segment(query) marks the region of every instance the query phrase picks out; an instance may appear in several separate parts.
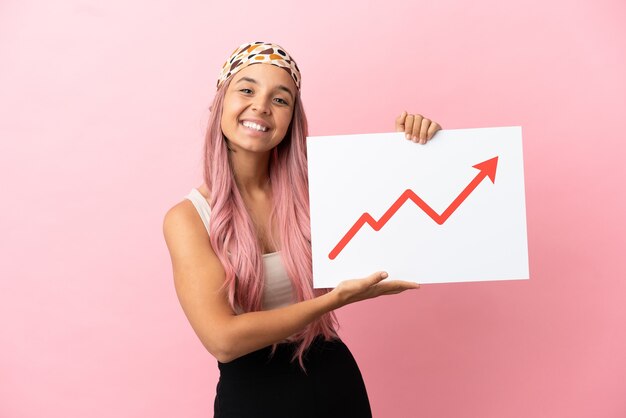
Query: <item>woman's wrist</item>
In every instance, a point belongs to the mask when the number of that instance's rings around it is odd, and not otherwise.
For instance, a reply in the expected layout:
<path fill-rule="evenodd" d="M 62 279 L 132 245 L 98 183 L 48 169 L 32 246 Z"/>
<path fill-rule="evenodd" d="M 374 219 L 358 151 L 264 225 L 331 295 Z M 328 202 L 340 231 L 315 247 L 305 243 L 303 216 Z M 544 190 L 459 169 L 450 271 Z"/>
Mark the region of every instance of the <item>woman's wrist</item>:
<path fill-rule="evenodd" d="M 330 291 L 326 293 L 322 296 L 320 297 L 325 297 L 327 300 L 328 312 L 332 311 L 341 307 L 345 304 L 341 302 L 341 298 L 337 289 L 338 288 L 335 288 Z"/>

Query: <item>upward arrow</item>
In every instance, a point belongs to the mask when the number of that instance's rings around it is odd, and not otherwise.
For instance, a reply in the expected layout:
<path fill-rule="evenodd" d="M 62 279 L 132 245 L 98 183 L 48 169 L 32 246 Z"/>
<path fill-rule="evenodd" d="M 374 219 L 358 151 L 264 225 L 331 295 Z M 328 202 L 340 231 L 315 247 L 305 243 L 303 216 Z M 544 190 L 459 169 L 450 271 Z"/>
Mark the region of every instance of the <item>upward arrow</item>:
<path fill-rule="evenodd" d="M 407 200 L 411 200 L 439 225 L 443 224 L 480 183 L 487 177 L 495 184 L 495 180 L 498 158 L 497 156 L 473 166 L 480 171 L 457 197 L 453 201 L 440 216 L 437 212 L 433 209 L 410 189 L 407 189 L 391 206 L 377 222 L 368 212 L 363 213 L 355 223 L 328 255 L 331 260 L 335 259 L 338 255 L 361 228 L 366 223 L 370 225 L 375 231 L 379 231 L 403 205 Z"/>

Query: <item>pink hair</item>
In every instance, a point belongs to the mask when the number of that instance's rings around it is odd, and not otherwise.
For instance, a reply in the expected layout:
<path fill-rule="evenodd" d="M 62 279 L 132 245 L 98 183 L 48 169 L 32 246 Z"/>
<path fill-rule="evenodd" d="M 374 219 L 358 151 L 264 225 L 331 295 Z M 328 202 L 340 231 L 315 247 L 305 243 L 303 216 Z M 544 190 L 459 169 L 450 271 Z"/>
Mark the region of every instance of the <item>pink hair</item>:
<path fill-rule="evenodd" d="M 215 252 L 223 265 L 226 275 L 224 286 L 227 290 L 229 302 L 234 311 L 238 306 L 245 312 L 261 311 L 265 277 L 261 250 L 253 222 L 245 207 L 243 200 L 235 182 L 226 141 L 221 128 L 221 119 L 225 94 L 232 76 L 218 88 L 213 102 L 205 140 L 204 180 L 210 192 L 211 216 L 209 226 L 210 241 Z M 270 221 L 278 226 L 279 236 L 271 238 L 280 251 L 282 261 L 291 280 L 298 301 L 308 300 L 329 290 L 314 290 L 312 286 L 312 260 L 306 148 L 305 143 L 308 127 L 299 91 L 295 99 L 292 121 L 284 139 L 271 152 L 269 163 L 269 174 L 273 197 L 273 206 Z M 316 336 L 321 335 L 327 340 L 337 337 L 337 318 L 331 311 L 309 324 L 292 338 L 299 343 L 292 360 L 297 359 L 304 370 L 302 356 Z"/>

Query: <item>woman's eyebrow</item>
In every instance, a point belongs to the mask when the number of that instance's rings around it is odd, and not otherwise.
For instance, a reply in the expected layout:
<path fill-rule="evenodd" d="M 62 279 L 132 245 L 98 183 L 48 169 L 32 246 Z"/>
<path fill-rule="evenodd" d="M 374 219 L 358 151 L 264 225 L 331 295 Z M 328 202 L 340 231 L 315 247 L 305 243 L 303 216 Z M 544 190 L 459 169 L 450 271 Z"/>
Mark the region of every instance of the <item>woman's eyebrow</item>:
<path fill-rule="evenodd" d="M 234 84 L 236 84 L 242 81 L 246 81 L 254 84 L 258 84 L 255 79 L 248 77 L 242 77 Z M 279 85 L 275 88 L 281 90 L 282 90 L 288 93 L 291 97 L 293 100 L 293 95 L 290 89 L 287 87 L 283 85 Z"/>

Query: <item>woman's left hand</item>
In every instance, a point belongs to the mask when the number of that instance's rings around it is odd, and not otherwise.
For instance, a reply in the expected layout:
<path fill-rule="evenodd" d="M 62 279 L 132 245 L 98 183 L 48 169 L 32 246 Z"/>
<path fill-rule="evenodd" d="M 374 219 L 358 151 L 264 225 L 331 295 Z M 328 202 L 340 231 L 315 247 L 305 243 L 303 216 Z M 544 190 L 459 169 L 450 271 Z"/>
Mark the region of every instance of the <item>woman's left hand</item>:
<path fill-rule="evenodd" d="M 441 126 L 435 122 L 418 114 L 409 114 L 404 110 L 401 115 L 396 118 L 396 132 L 405 132 L 406 139 L 411 140 L 417 143 L 423 144 L 432 139 L 434 135 L 437 131 L 441 130 Z"/>

